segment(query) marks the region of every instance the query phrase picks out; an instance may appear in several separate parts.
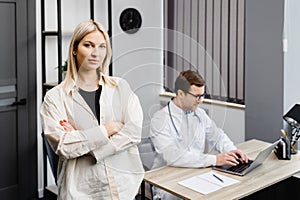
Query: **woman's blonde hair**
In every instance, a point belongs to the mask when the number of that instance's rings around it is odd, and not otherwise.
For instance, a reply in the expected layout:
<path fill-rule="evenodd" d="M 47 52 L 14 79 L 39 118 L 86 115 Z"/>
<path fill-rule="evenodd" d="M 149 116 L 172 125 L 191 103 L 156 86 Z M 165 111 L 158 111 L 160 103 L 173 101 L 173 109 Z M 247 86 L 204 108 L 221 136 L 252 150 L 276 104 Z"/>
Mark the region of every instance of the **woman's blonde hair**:
<path fill-rule="evenodd" d="M 76 64 L 76 57 L 74 53 L 77 49 L 80 41 L 88 34 L 96 30 L 99 30 L 103 35 L 105 39 L 106 43 L 106 55 L 101 66 L 97 69 L 97 72 L 100 79 L 100 74 L 101 72 L 101 77 L 104 83 L 104 84 L 108 84 L 112 86 L 117 86 L 116 82 L 111 78 L 108 75 L 108 68 L 110 63 L 112 52 L 108 34 L 101 24 L 92 20 L 90 20 L 85 22 L 81 22 L 75 29 L 72 36 L 69 48 L 68 55 L 68 67 L 66 76 L 64 82 L 64 88 L 67 88 L 74 80 L 76 83 L 78 76 L 78 67 Z"/>

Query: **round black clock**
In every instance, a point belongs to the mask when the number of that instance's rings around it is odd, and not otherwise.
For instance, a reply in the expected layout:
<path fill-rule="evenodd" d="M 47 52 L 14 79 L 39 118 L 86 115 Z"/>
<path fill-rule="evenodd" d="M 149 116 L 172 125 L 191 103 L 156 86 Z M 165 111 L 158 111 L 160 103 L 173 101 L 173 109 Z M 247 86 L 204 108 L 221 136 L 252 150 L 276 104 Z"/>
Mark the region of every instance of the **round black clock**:
<path fill-rule="evenodd" d="M 120 16 L 119 21 L 121 27 L 123 31 L 129 34 L 132 34 L 137 32 L 141 26 L 142 24 L 142 19 L 141 15 L 138 10 L 137 10 L 133 8 L 128 8 L 124 10 L 123 10 Z"/>

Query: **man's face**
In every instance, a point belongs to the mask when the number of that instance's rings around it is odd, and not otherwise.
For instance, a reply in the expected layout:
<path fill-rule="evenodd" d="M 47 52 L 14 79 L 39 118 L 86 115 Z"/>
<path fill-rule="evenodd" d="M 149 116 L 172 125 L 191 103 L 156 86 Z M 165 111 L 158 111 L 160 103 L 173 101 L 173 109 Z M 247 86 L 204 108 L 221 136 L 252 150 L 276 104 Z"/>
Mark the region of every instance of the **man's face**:
<path fill-rule="evenodd" d="M 184 111 L 185 110 L 190 110 L 195 111 L 199 104 L 203 102 L 203 94 L 205 94 L 205 88 L 204 86 L 200 87 L 193 85 L 192 85 L 187 93 L 183 94 L 182 99 L 182 103 Z"/>

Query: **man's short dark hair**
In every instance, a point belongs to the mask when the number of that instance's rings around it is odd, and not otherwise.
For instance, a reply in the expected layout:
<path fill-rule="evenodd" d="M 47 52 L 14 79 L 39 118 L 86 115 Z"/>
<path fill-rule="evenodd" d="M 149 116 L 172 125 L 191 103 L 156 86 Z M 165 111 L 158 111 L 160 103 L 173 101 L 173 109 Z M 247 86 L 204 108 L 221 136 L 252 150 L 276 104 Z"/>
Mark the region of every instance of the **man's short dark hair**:
<path fill-rule="evenodd" d="M 177 78 L 175 82 L 175 92 L 177 95 L 177 91 L 180 90 L 181 90 L 186 93 L 187 92 L 188 92 L 191 86 L 194 85 L 198 87 L 201 87 L 205 85 L 205 82 L 201 75 L 195 71 L 189 70 L 185 70 L 187 71 L 182 71 Z"/>

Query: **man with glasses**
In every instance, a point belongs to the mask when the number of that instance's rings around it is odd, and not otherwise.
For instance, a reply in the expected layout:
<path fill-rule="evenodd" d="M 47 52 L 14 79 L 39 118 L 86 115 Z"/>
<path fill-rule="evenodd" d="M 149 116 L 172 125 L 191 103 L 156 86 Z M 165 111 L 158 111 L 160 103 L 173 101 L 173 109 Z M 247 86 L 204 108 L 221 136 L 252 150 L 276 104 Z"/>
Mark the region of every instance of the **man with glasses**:
<path fill-rule="evenodd" d="M 155 113 L 151 121 L 150 136 L 157 154 L 154 160 L 153 169 L 167 165 L 171 166 L 196 168 L 200 167 L 219 166 L 226 164 L 235 166 L 241 162 L 248 162 L 248 157 L 242 152 L 235 147 L 233 143 L 224 132 L 224 131 L 216 126 L 203 109 L 198 106 L 202 102 L 205 95 L 205 82 L 201 75 L 194 71 L 188 70 L 180 73 L 175 82 L 175 87 L 176 97 L 169 101 L 167 106 Z M 176 197 L 154 187 L 153 195 L 153 199 L 179 199 Z M 215 154 L 211 154 L 211 150 L 216 150 L 221 153 Z M 205 154 L 205 145 L 208 144 L 208 146 Z"/>

